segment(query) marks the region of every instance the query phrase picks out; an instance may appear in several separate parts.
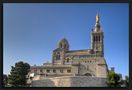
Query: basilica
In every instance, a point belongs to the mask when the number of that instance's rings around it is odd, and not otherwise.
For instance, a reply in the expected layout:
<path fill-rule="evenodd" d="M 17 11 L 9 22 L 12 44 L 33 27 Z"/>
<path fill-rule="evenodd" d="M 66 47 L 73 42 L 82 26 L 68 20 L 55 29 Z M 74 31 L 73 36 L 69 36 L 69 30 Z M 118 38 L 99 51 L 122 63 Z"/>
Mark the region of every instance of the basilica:
<path fill-rule="evenodd" d="M 58 44 L 58 46 L 57 48 L 53 50 L 52 57 L 52 63 L 44 63 L 43 65 L 39 66 L 32 66 L 30 67 L 30 71 L 28 75 L 31 81 L 34 80 L 42 80 L 46 78 L 50 78 L 66 76 L 75 76 L 73 77 L 79 76 L 96 77 L 103 78 L 107 78 L 108 68 L 106 61 L 104 57 L 104 34 L 101 28 L 100 22 L 100 18 L 98 14 L 96 16 L 96 22 L 94 27 L 91 32 L 91 47 L 90 49 L 80 50 L 70 50 L 69 44 L 67 39 L 65 38 L 61 39 Z"/>

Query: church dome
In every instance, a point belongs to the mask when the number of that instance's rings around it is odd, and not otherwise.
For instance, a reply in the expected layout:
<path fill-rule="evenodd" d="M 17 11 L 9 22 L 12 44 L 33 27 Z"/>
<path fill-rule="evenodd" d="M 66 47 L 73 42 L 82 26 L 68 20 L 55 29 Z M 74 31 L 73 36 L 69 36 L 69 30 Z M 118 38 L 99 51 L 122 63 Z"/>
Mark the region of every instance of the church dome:
<path fill-rule="evenodd" d="M 59 44 L 59 48 L 67 50 L 69 50 L 69 44 L 67 40 L 67 39 L 64 38 L 60 40 Z"/>

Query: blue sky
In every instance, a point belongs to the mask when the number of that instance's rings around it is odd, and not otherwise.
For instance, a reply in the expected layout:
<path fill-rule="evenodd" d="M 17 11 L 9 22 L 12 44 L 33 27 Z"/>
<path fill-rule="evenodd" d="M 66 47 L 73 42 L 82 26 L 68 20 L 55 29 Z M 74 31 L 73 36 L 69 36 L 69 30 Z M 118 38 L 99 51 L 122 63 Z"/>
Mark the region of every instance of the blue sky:
<path fill-rule="evenodd" d="M 70 46 L 70 50 L 72 50 L 89 49 L 91 44 L 91 29 L 94 27 L 95 23 L 95 17 L 98 12 L 100 16 L 100 21 L 101 27 L 104 33 L 104 54 L 109 68 L 114 66 L 115 67 L 115 71 L 124 75 L 128 75 L 129 71 L 129 57 L 128 59 L 129 54 L 128 52 L 129 46 L 128 45 L 129 17 L 128 18 L 129 13 L 128 4 L 119 3 L 113 4 L 115 3 L 97 3 L 99 4 L 93 3 L 69 3 L 65 4 L 61 3 L 56 4 L 51 3 L 51 4 L 47 3 L 29 4 L 24 3 L 22 4 L 4 4 L 4 34 L 3 32 L 4 38 L 4 43 L 3 41 L 4 46 L 3 71 L 5 74 L 9 74 L 11 68 L 15 63 L 19 61 L 23 61 L 28 63 L 31 65 L 42 65 L 43 63 L 48 61 L 51 62 L 52 58 L 52 51 L 57 47 L 58 43 L 62 38 L 66 38 L 69 42 Z"/>

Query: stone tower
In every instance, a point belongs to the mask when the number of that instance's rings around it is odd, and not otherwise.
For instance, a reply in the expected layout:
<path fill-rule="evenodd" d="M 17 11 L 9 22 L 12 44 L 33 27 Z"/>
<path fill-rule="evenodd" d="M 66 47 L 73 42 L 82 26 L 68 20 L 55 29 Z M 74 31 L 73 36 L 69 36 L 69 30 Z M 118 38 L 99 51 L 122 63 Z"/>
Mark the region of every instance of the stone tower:
<path fill-rule="evenodd" d="M 53 51 L 52 60 L 53 64 L 64 64 L 65 52 L 69 50 L 69 45 L 68 41 L 64 38 L 61 40 L 60 41 L 58 45 L 58 48 Z"/>
<path fill-rule="evenodd" d="M 104 50 L 103 37 L 104 39 L 103 33 L 101 29 L 100 22 L 100 18 L 98 14 L 96 16 L 96 23 L 93 30 L 92 29 L 91 38 L 91 48 L 93 49 L 97 56 L 99 56 L 103 57 L 104 55 Z"/>

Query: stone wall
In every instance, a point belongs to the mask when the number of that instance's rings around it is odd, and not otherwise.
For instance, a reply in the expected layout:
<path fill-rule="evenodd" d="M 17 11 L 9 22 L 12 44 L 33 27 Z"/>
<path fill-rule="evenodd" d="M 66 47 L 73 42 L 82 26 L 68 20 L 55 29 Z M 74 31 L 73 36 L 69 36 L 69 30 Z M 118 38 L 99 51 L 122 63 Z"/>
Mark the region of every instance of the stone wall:
<path fill-rule="evenodd" d="M 39 80 L 32 81 L 32 82 L 31 86 L 34 87 L 107 87 L 106 82 L 106 78 L 93 77 L 87 76 L 64 76 L 62 77 L 48 78 L 47 79 Z"/>

